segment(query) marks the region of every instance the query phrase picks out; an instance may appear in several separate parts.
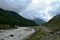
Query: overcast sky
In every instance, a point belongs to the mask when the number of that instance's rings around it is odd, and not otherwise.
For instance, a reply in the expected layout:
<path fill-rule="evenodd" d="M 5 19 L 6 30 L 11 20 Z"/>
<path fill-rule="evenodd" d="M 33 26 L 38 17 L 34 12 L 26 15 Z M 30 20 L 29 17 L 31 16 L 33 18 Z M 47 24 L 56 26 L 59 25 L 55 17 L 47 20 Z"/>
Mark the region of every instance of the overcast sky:
<path fill-rule="evenodd" d="M 18 12 L 17 13 L 24 17 L 28 19 L 32 19 L 33 20 L 35 18 L 39 18 L 45 20 L 43 21 L 48 21 L 54 16 L 60 12 L 60 1 L 58 0 L 0 0 L 0 8 L 2 8 L 6 10 Z"/>

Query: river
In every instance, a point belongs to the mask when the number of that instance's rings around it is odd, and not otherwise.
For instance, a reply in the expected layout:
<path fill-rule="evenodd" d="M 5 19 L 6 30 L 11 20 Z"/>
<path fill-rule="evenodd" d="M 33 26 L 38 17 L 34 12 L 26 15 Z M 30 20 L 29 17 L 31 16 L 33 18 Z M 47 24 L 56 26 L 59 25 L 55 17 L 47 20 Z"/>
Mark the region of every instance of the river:
<path fill-rule="evenodd" d="M 4 30 L 0 30 L 0 40 L 24 40 L 34 33 L 36 31 L 32 28 L 28 27 L 19 27 L 16 29 Z"/>

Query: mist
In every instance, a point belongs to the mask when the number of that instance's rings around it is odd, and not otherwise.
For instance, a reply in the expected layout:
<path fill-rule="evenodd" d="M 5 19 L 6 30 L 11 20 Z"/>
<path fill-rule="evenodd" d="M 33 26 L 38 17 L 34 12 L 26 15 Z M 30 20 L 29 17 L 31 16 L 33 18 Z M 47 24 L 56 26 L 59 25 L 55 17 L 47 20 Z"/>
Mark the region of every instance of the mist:
<path fill-rule="evenodd" d="M 4 9 L 5 10 L 17 12 L 18 14 L 25 18 L 32 20 L 36 18 L 39 18 L 47 22 L 56 15 L 60 13 L 60 1 L 58 0 L 0 0 L 0 8 Z"/>

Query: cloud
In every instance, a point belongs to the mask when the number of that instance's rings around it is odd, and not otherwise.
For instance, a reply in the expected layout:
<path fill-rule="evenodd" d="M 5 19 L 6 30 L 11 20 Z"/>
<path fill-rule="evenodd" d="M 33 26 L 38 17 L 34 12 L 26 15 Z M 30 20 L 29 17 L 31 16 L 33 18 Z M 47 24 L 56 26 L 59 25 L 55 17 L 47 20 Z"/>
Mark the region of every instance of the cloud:
<path fill-rule="evenodd" d="M 47 16 L 48 20 L 50 20 L 52 18 L 56 15 L 60 13 L 60 1 L 54 1 L 46 8 L 45 13 Z M 50 19 L 49 19 L 49 18 L 50 18 Z"/>
<path fill-rule="evenodd" d="M 28 19 L 34 20 L 32 19 L 36 18 L 39 18 L 45 21 L 48 21 L 53 17 L 59 13 L 60 13 L 60 0 L 0 0 L 0 8 L 2 8 L 6 10 L 13 11 L 17 12 L 18 14 Z"/>
<path fill-rule="evenodd" d="M 52 18 L 59 13 L 60 9 L 60 1 L 58 0 L 33 0 L 32 3 L 30 3 L 28 7 L 19 14 L 26 18 L 30 19 L 34 19 L 36 17 L 40 18 L 46 21 L 48 21 Z"/>
<path fill-rule="evenodd" d="M 32 0 L 0 0 L 0 8 L 2 8 L 6 10 L 13 11 L 17 12 L 20 11 L 24 10 Z"/>
<path fill-rule="evenodd" d="M 52 17 L 54 13 L 54 15 L 55 15 L 59 13 L 60 13 L 60 1 L 56 1 L 52 3 L 51 2 L 50 7 L 53 9 L 49 10 L 48 11 L 48 12 Z"/>

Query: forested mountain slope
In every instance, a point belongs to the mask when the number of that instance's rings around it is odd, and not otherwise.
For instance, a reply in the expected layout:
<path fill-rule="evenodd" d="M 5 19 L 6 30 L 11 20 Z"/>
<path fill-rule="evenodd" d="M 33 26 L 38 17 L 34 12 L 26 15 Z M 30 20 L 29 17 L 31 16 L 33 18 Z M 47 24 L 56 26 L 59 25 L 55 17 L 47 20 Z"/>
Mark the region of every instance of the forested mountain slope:
<path fill-rule="evenodd" d="M 21 16 L 15 12 L 9 11 L 4 10 L 0 8 L 0 24 L 6 24 L 13 25 L 26 26 L 35 26 L 39 25 L 34 22 L 34 21 L 26 19 Z"/>

